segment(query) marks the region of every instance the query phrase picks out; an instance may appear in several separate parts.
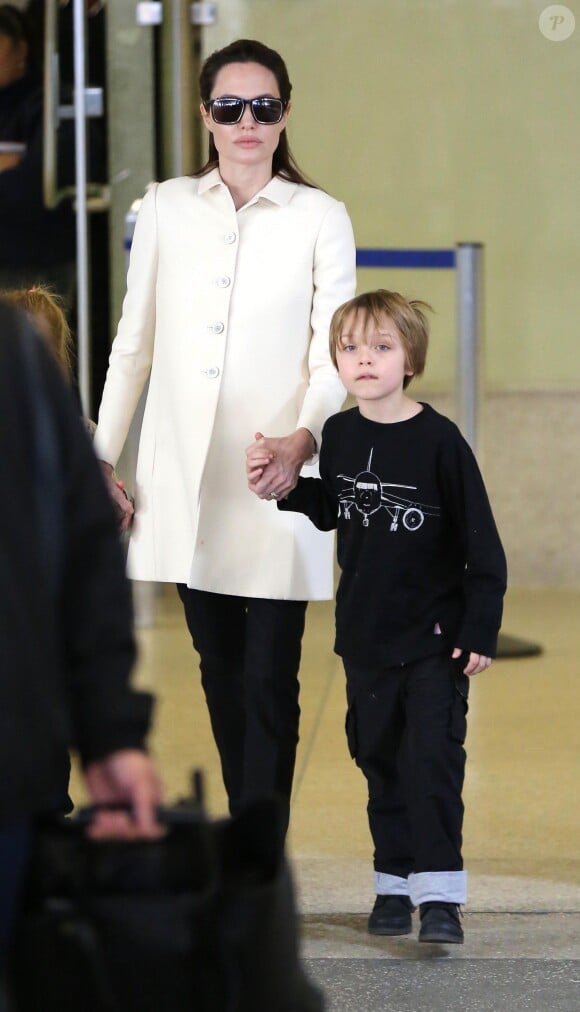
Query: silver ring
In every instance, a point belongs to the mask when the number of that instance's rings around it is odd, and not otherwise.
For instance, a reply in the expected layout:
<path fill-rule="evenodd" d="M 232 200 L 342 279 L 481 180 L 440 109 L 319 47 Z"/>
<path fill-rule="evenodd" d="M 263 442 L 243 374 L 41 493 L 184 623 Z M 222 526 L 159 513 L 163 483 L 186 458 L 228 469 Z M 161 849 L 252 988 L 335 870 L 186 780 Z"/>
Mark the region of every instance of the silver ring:
<path fill-rule="evenodd" d="M 269 499 L 272 500 L 277 500 L 278 498 L 278 493 L 274 491 L 271 491 L 269 494 Z"/>

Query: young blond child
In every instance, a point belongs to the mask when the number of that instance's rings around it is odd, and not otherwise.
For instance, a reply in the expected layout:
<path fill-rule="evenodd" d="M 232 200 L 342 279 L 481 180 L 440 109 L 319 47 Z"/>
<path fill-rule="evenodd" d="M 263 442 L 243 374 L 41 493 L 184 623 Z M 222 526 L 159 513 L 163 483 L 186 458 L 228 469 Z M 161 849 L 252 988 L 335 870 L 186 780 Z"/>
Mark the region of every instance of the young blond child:
<path fill-rule="evenodd" d="M 335 650 L 344 660 L 348 709 L 346 727 L 350 752 L 368 781 L 368 820 L 374 845 L 374 880 L 376 899 L 367 927 L 372 934 L 399 935 L 411 933 L 413 909 L 420 906 L 420 942 L 462 943 L 460 908 L 466 901 L 467 876 L 462 859 L 463 786 L 469 677 L 488 668 L 495 654 L 506 582 L 506 561 L 483 481 L 473 454 L 455 425 L 428 405 L 414 400 L 405 393 L 410 381 L 424 371 L 429 333 L 425 304 L 383 289 L 354 298 L 335 311 L 330 330 L 331 357 L 357 406 L 329 418 L 322 432 L 319 478 L 302 478 L 277 508 L 305 513 L 320 530 L 337 529 L 337 547 L 341 576 L 337 592 Z M 272 455 L 267 439 L 259 438 L 248 450 L 248 481 L 252 489 Z"/>

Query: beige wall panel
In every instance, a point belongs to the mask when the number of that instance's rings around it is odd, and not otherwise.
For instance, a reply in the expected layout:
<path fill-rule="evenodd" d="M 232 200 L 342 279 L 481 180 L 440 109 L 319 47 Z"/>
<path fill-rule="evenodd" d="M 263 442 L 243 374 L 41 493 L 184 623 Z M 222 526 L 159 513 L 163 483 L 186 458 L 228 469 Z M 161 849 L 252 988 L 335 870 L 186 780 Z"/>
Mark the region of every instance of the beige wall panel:
<path fill-rule="evenodd" d="M 153 29 L 136 25 L 135 4 L 124 2 L 109 5 L 107 11 L 107 90 L 109 145 L 109 177 L 111 185 L 111 233 L 110 240 L 112 303 L 112 337 L 115 333 L 126 288 L 127 256 L 124 245 L 125 217 L 133 202 L 142 196 L 148 183 L 154 178 L 154 154 Z"/>
<path fill-rule="evenodd" d="M 577 128 L 580 87 L 580 9 L 576 30 L 565 42 L 551 42 L 542 35 L 537 21 L 546 3 L 518 0 L 220 0 L 218 25 L 205 31 L 204 46 L 206 53 L 242 35 L 258 38 L 279 49 L 286 58 L 294 86 L 294 115 L 288 132 L 298 161 L 315 180 L 346 202 L 353 218 L 358 246 L 449 247 L 462 240 L 484 242 L 486 263 L 486 373 L 488 390 L 577 390 L 580 386 L 580 349 L 578 338 L 580 255 L 580 132 Z M 360 271 L 360 289 L 380 284 L 427 298 L 438 310 L 434 325 L 435 347 L 428 370 L 435 389 L 453 386 L 455 300 L 452 282 L 428 273 Z"/>
<path fill-rule="evenodd" d="M 580 588 L 580 512 L 577 507 L 580 496 L 580 469 L 578 465 L 578 434 L 580 430 L 580 399 L 576 393 L 519 392 L 488 395 L 483 413 L 484 445 L 480 462 L 508 560 L 508 581 L 510 586 L 542 586 Z M 454 404 L 449 396 L 430 396 L 429 400 L 437 410 L 453 418 Z"/>

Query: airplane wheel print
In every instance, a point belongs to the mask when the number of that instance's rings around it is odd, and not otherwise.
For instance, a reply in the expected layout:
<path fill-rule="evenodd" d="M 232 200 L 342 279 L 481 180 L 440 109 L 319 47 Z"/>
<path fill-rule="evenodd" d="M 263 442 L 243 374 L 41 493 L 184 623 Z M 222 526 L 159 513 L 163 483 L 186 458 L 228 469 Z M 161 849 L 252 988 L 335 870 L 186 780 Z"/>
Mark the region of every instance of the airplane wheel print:
<path fill-rule="evenodd" d="M 404 526 L 410 531 L 415 531 L 420 528 L 424 521 L 424 515 L 422 511 L 416 508 L 410 508 L 405 511 L 402 518 Z"/>

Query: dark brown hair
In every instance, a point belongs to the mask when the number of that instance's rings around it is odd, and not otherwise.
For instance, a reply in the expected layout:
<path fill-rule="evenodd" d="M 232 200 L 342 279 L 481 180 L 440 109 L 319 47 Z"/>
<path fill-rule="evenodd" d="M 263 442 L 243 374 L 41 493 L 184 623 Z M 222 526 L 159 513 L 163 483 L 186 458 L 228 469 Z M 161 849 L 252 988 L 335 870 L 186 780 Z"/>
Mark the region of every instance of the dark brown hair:
<path fill-rule="evenodd" d="M 12 4 L 0 4 L 0 35 L 7 37 L 11 42 L 13 47 L 21 47 L 24 64 L 23 68 L 25 73 L 39 80 L 42 61 L 42 41 L 35 30 L 34 23 L 29 14 L 28 10 L 24 12 Z"/>
<path fill-rule="evenodd" d="M 256 63 L 271 71 L 276 78 L 281 98 L 285 106 L 290 102 L 292 87 L 285 63 L 279 53 L 256 40 L 240 39 L 213 53 L 204 61 L 200 72 L 199 85 L 201 101 L 207 108 L 217 75 L 222 68 L 233 63 Z M 273 157 L 273 174 L 288 180 L 311 187 L 315 185 L 304 176 L 295 161 L 289 146 L 285 128 L 280 135 L 279 142 Z M 208 162 L 193 175 L 198 176 L 206 174 L 218 165 L 218 154 L 213 138 L 210 132 Z"/>
<path fill-rule="evenodd" d="M 387 316 L 392 320 L 398 332 L 405 354 L 405 367 L 413 372 L 413 376 L 405 376 L 402 387 L 406 388 L 414 376 L 419 376 L 424 372 L 429 338 L 429 323 L 423 310 L 433 311 L 429 304 L 419 300 L 409 300 L 397 292 L 380 289 L 359 295 L 340 306 L 335 312 L 331 320 L 329 345 L 332 362 L 337 368 L 337 350 L 347 319 L 360 316 L 366 324 L 370 320 L 380 326 L 382 316 Z"/>
<path fill-rule="evenodd" d="M 11 4 L 0 4 L 0 34 L 7 36 L 15 43 L 19 43 L 23 41 L 29 42 L 29 34 L 26 21 L 21 11 L 15 6 Z"/>

